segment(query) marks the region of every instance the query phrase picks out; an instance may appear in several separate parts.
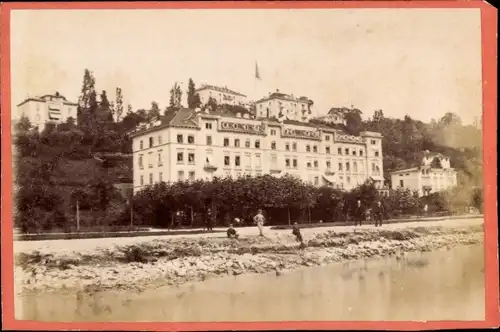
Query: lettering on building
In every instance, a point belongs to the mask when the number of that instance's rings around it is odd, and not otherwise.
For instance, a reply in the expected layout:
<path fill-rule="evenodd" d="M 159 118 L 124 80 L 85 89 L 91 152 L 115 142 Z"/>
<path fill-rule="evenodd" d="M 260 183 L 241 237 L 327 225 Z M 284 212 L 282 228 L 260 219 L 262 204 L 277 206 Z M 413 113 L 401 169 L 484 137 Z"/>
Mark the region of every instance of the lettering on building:
<path fill-rule="evenodd" d="M 232 132 L 243 133 L 256 134 L 261 135 L 265 135 L 265 129 L 264 125 L 260 124 L 252 124 L 238 123 L 224 121 L 220 123 L 220 131 Z"/>
<path fill-rule="evenodd" d="M 312 139 L 319 140 L 321 139 L 320 133 L 319 131 L 303 130 L 287 128 L 283 130 L 283 137 L 294 138 Z"/>

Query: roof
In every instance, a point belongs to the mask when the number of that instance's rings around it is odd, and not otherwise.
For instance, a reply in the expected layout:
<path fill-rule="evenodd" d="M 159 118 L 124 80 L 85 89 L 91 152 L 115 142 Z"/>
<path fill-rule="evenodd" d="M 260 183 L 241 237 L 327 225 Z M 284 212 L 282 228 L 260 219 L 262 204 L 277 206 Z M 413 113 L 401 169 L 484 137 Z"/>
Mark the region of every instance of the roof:
<path fill-rule="evenodd" d="M 328 114 L 332 115 L 335 114 L 342 114 L 346 113 L 350 111 L 360 111 L 360 110 L 356 108 L 338 107 L 333 107 L 329 110 Z"/>
<path fill-rule="evenodd" d="M 160 121 L 160 124 L 152 127 L 147 128 L 140 128 L 130 133 L 131 137 L 137 136 L 152 132 L 169 127 L 186 128 L 198 129 L 199 128 L 198 124 L 196 120 L 196 114 L 195 110 L 187 108 L 183 108 L 178 110 L 168 112 L 164 115 L 159 117 L 156 121 Z"/>
<path fill-rule="evenodd" d="M 30 101 L 41 102 L 45 102 L 47 101 L 43 98 L 49 97 L 53 97 L 55 98 L 62 99 L 63 100 L 63 104 L 75 106 L 79 105 L 78 104 L 67 100 L 63 95 L 59 94 L 56 91 L 56 94 L 48 94 L 41 96 L 34 97 L 30 97 L 24 100 L 16 106 L 18 107 Z"/>
<path fill-rule="evenodd" d="M 419 168 L 418 167 L 414 167 L 412 168 L 404 169 L 392 171 L 389 173 L 394 174 L 405 173 L 410 172 L 419 171 Z"/>
<path fill-rule="evenodd" d="M 221 92 L 225 93 L 229 93 L 235 95 L 246 97 L 246 95 L 240 93 L 229 89 L 226 87 L 220 87 L 212 85 L 203 85 L 203 86 L 197 89 L 196 90 L 196 91 L 207 90 L 212 90 Z"/>
<path fill-rule="evenodd" d="M 283 93 L 277 91 L 277 92 L 272 93 L 267 97 L 262 98 L 256 101 L 256 103 L 259 103 L 264 102 L 269 100 L 278 99 L 289 101 L 297 102 L 297 101 L 309 103 L 309 98 L 302 96 L 298 98 L 295 97 L 291 95 Z"/>

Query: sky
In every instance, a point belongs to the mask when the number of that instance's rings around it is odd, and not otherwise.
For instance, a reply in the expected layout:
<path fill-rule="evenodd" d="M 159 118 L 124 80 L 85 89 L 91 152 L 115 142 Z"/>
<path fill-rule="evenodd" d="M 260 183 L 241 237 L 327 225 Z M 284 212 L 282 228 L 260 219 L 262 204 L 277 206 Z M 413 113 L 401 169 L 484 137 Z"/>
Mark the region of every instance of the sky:
<path fill-rule="evenodd" d="M 114 100 L 116 87 L 122 87 L 125 105 L 130 103 L 134 109 L 149 108 L 152 101 L 157 101 L 162 109 L 168 105 L 170 88 L 177 80 L 186 91 L 188 78 L 192 78 L 198 87 L 202 83 L 228 87 L 246 95 L 251 99 L 257 99 L 277 90 L 313 99 L 316 115 L 325 114 L 331 107 L 354 106 L 362 110 L 364 119 L 380 108 L 386 116 L 402 118 L 406 115 L 424 121 L 443 116 L 447 112 L 457 113 L 465 123 L 472 123 L 482 112 L 480 9 L 376 9 L 214 10 L 13 10 L 11 16 L 11 82 L 13 108 L 27 97 L 57 92 L 76 102 L 80 93 L 84 71 L 87 67 L 95 74 L 97 91 L 106 90 L 110 100 Z M 261 80 L 255 80 L 255 64 L 258 64 Z"/>

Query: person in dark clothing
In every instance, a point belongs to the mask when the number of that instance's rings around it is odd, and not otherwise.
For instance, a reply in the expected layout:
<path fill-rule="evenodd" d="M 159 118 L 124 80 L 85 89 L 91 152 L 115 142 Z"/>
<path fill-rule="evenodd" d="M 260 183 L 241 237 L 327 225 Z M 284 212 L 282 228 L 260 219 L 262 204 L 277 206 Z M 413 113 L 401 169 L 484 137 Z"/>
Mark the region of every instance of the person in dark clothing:
<path fill-rule="evenodd" d="M 357 226 L 357 225 L 361 226 L 364 213 L 364 210 L 360 200 L 358 199 L 356 203 L 356 205 L 354 209 L 354 215 L 353 215 L 355 223 L 354 225 Z"/>
<path fill-rule="evenodd" d="M 292 229 L 292 233 L 296 238 L 297 242 L 303 243 L 303 239 L 299 228 L 297 223 L 295 222 Z"/>
<path fill-rule="evenodd" d="M 227 231 L 227 237 L 229 238 L 233 238 L 238 239 L 239 236 L 236 231 L 233 227 L 232 223 L 230 226 L 229 224 L 229 227 Z"/>
<path fill-rule="evenodd" d="M 205 224 L 207 231 L 212 231 L 213 224 L 212 215 L 211 209 L 208 209 L 206 214 L 205 223 Z"/>
<path fill-rule="evenodd" d="M 373 208 L 373 213 L 375 221 L 375 226 L 382 226 L 382 221 L 385 214 L 385 210 L 383 205 L 382 205 L 381 201 L 377 201 L 377 202 Z"/>

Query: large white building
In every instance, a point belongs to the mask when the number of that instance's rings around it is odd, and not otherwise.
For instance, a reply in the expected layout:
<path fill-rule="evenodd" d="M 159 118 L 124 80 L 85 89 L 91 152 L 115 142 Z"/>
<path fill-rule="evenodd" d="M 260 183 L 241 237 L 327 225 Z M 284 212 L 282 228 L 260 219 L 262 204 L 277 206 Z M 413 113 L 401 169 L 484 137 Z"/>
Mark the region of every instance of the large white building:
<path fill-rule="evenodd" d="M 200 96 L 201 104 L 207 104 L 210 98 L 213 98 L 219 105 L 222 104 L 235 105 L 242 106 L 246 104 L 247 99 L 246 95 L 240 93 L 229 89 L 226 87 L 219 87 L 211 85 L 203 85 L 195 91 Z"/>
<path fill-rule="evenodd" d="M 418 192 L 419 196 L 425 196 L 435 192 L 438 192 L 446 190 L 457 185 L 457 173 L 451 166 L 449 157 L 427 151 L 425 151 L 420 168 L 418 167 L 391 172 L 391 179 L 392 189 L 403 188 Z"/>
<path fill-rule="evenodd" d="M 24 101 L 17 105 L 17 112 L 13 112 L 12 117 L 13 122 L 18 121 L 23 115 L 29 119 L 31 124 L 35 127 L 42 131 L 47 123 L 61 124 L 66 122 L 69 117 L 73 118 L 76 125 L 77 117 L 77 108 L 78 104 L 73 102 L 68 101 L 65 97 L 56 92 L 55 94 L 49 94 L 39 97 L 26 98 Z"/>
<path fill-rule="evenodd" d="M 260 118 L 285 118 L 292 120 L 305 122 L 313 117 L 311 107 L 313 102 L 308 98 L 303 96 L 299 97 L 292 95 L 282 93 L 277 89 L 275 93 L 270 93 L 270 95 L 255 102 L 256 112 L 256 116 Z"/>
<path fill-rule="evenodd" d="M 329 185 L 350 189 L 371 179 L 379 186 L 383 185 L 381 133 L 364 132 L 359 136 L 352 136 L 324 125 L 316 125 L 289 120 L 281 122 L 269 119 L 258 120 L 247 114 L 205 111 L 200 113 L 190 109 L 182 109 L 177 112 L 165 115 L 158 120 L 138 128 L 130 134 L 133 140 L 133 149 L 134 191 L 136 192 L 145 186 L 163 181 L 168 182 L 199 179 L 210 180 L 215 177 L 250 175 L 254 176 L 268 174 L 279 176 L 287 173 L 297 176 L 314 185 Z"/>

